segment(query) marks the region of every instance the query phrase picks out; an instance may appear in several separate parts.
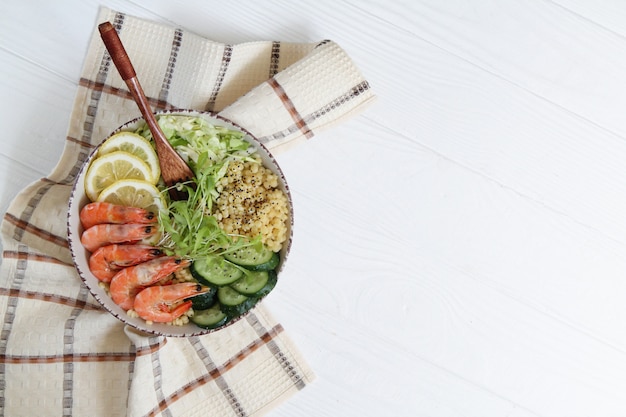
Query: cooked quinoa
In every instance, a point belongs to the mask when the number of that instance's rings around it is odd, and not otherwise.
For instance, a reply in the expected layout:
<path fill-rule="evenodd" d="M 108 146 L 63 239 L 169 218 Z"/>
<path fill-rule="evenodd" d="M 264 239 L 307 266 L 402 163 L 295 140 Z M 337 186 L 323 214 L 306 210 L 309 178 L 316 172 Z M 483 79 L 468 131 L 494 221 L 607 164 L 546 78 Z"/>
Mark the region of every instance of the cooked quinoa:
<path fill-rule="evenodd" d="M 195 280 L 190 271 L 188 267 L 177 270 L 177 271 L 174 272 L 174 278 L 172 281 L 172 283 L 194 282 Z"/>
<path fill-rule="evenodd" d="M 110 291 L 109 289 L 110 285 L 111 284 L 100 281 L 98 282 L 98 286 L 104 290 L 105 290 L 106 294 L 110 296 Z"/>
<path fill-rule="evenodd" d="M 260 159 L 255 162 L 231 162 L 225 175 L 217 185 L 217 190 L 220 194 L 216 201 L 215 215 L 222 229 L 231 234 L 255 237 L 261 234 L 263 243 L 273 251 L 278 252 L 287 238 L 287 224 L 289 213 L 287 196 L 280 190 L 278 177 L 269 169 L 262 166 Z"/>

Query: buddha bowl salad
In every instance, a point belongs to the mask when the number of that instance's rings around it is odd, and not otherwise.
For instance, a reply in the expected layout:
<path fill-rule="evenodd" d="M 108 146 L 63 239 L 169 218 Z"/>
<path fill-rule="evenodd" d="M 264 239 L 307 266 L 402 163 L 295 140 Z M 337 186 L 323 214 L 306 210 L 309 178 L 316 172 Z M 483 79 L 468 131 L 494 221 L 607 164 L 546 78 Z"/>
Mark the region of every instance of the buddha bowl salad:
<path fill-rule="evenodd" d="M 132 317 L 140 317 L 148 323 L 155 322 L 184 325 L 190 321 L 203 328 L 211 329 L 219 327 L 244 314 L 275 287 L 281 250 L 288 240 L 290 211 L 287 197 L 280 187 L 278 176 L 263 164 L 261 157 L 241 132 L 215 125 L 200 117 L 170 114 L 158 115 L 158 122 L 169 141 L 196 174 L 193 183 L 177 184 L 178 188 L 187 192 L 187 200 L 172 202 L 154 164 L 156 153 L 144 145 L 153 141 L 148 127 L 143 123 L 133 132 L 121 132 L 105 141 L 86 172 L 85 187 L 91 202 L 81 210 L 81 221 L 85 229 L 81 241 L 90 253 L 90 269 L 98 278 L 113 300 Z M 131 168 L 123 168 L 120 161 L 131 161 Z M 142 158 L 145 167 L 130 157 Z M 130 173 L 133 169 L 147 173 Z M 113 238 L 120 233 L 126 236 Z"/>

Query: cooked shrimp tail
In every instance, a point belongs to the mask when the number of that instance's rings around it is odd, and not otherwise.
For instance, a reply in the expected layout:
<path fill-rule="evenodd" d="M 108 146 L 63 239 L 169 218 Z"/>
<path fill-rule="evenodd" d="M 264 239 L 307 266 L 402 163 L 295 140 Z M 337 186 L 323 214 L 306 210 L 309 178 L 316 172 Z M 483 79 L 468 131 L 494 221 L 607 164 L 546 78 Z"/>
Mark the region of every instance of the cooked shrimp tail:
<path fill-rule="evenodd" d="M 156 247 L 148 245 L 138 245 L 113 244 L 100 247 L 89 257 L 89 267 L 92 274 L 101 281 L 105 282 L 109 282 L 121 269 L 148 261 L 154 259 L 163 255 L 163 251 Z"/>
<path fill-rule="evenodd" d="M 98 224 L 123 224 L 130 223 L 149 224 L 157 222 L 158 219 L 156 214 L 144 209 L 113 204 L 105 202 L 94 202 L 86 205 L 81 209 L 79 217 L 84 228 L 87 229 Z"/>
<path fill-rule="evenodd" d="M 110 293 L 113 300 L 116 304 L 125 310 L 132 309 L 135 298 L 136 294 L 144 288 L 156 283 L 165 278 L 176 271 L 189 265 L 190 261 L 181 259 L 171 256 L 164 256 L 133 266 L 128 267 L 118 272 L 112 279 L 110 285 Z"/>
<path fill-rule="evenodd" d="M 154 286 L 146 288 L 139 292 L 135 299 L 133 308 L 138 315 L 145 320 L 157 323 L 162 323 L 171 322 L 182 315 L 189 310 L 192 304 L 191 300 L 185 301 L 185 299 L 208 292 L 208 288 L 196 283 L 188 282 L 164 286 Z"/>
<path fill-rule="evenodd" d="M 154 225 L 136 224 L 101 224 L 95 225 L 85 230 L 81 236 L 81 241 L 83 245 L 88 251 L 93 252 L 100 247 L 116 243 L 133 243 L 152 236 L 158 232 L 158 227 Z"/>

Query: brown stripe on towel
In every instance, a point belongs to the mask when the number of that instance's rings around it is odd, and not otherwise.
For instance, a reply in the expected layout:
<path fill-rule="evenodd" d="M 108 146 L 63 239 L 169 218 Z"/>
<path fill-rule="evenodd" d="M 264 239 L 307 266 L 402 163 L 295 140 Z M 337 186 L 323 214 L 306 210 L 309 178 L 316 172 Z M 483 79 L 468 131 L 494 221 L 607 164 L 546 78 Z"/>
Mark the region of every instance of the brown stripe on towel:
<path fill-rule="evenodd" d="M 224 80 L 226 72 L 228 69 L 232 55 L 233 48 L 232 45 L 225 45 L 220 68 L 216 79 L 212 93 L 206 106 L 204 110 L 210 111 L 214 111 L 215 109 L 216 102 Z"/>
<path fill-rule="evenodd" d="M 327 40 L 324 40 L 320 42 L 316 45 L 315 44 L 315 48 L 317 48 L 326 44 L 330 43 L 331 41 L 329 39 L 325 39 Z"/>
<path fill-rule="evenodd" d="M 10 338 L 17 309 L 19 298 L 8 298 L 7 303 L 0 333 L 0 355 L 6 355 L 8 343 Z M 28 264 L 27 259 L 19 259 L 16 266 L 11 283 L 11 289 L 19 291 L 24 282 L 26 269 Z M 5 416 L 5 402 L 6 380 L 6 368 L 4 363 L 0 363 L 0 415 Z M 18 252 L 27 252 L 27 246 L 20 244 L 18 247 Z"/>
<path fill-rule="evenodd" d="M 3 253 L 2 257 L 8 259 L 21 259 L 34 260 L 32 261 L 51 263 L 68 266 L 72 266 L 74 265 L 59 260 L 53 257 L 46 255 L 36 253 L 22 252 L 6 250 Z"/>
<path fill-rule="evenodd" d="M 151 410 L 146 416 L 154 417 L 164 410 L 167 406 L 203 385 L 220 378 L 222 374 L 234 367 L 236 363 L 241 361 L 263 346 L 270 342 L 281 333 L 284 329 L 281 324 L 278 324 L 241 350 L 219 367 L 214 364 L 198 337 L 192 337 L 188 339 L 194 348 L 197 354 L 204 364 L 207 369 L 207 373 L 187 383 L 175 391 L 156 407 Z M 242 413 L 246 411 L 241 410 Z"/>
<path fill-rule="evenodd" d="M 298 126 L 295 124 L 291 124 L 293 125 L 288 126 L 284 129 L 280 131 L 273 133 L 273 134 L 260 137 L 257 138 L 260 142 L 265 144 L 270 142 L 274 140 L 280 139 L 288 136 L 299 130 Z"/>
<path fill-rule="evenodd" d="M 72 411 L 74 403 L 74 384 L 81 383 L 74 378 L 74 362 L 65 362 L 63 365 L 63 408 L 64 416 L 69 416 L 74 415 Z M 63 347 L 63 351 L 64 355 L 74 355 L 74 345 L 75 337 L 74 337 L 77 319 L 86 309 L 82 307 L 77 306 L 72 309 L 70 316 L 67 319 L 64 326 Z M 81 285 L 76 301 L 77 303 L 86 304 L 89 291 L 85 286 Z"/>
<path fill-rule="evenodd" d="M 67 139 L 66 140 L 70 142 L 73 142 L 83 147 L 91 149 L 95 148 L 96 145 L 92 144 L 89 142 L 85 142 L 76 138 L 74 138 L 69 136 L 65 138 Z"/>
<path fill-rule="evenodd" d="M 159 95 L 159 102 L 167 104 L 167 100 L 172 79 L 179 51 L 181 47 L 183 38 L 183 31 L 180 29 L 175 29 L 171 48 L 170 55 L 167 67 L 164 77 Z"/>
<path fill-rule="evenodd" d="M 0 363 L 13 364 L 40 364 L 63 363 L 75 363 L 98 362 L 123 362 L 135 360 L 135 355 L 127 353 L 104 352 L 106 353 L 79 353 L 71 354 L 31 356 L 19 355 L 10 355 L 0 354 Z"/>
<path fill-rule="evenodd" d="M 273 343 L 273 339 L 281 332 L 284 330 L 281 324 L 278 324 L 269 330 L 263 329 L 263 332 L 257 332 L 259 339 L 254 341 L 225 362 L 222 368 L 226 371 L 230 369 L 243 360 L 253 352 L 262 346 Z"/>
<path fill-rule="evenodd" d="M 280 51 L 281 43 L 278 41 L 273 41 L 272 44 L 270 64 L 269 73 L 269 78 L 273 77 L 278 73 L 278 69 L 280 60 Z"/>
<path fill-rule="evenodd" d="M 101 99 L 102 91 L 97 89 L 91 89 L 90 101 L 87 107 L 86 114 L 83 124 L 84 132 L 81 141 L 89 143 L 92 143 L 92 135 L 96 116 L 98 112 L 98 107 Z M 95 85 L 104 85 L 108 75 L 111 64 L 111 58 L 108 52 L 105 50 L 100 60 L 99 70 L 96 76 Z M 120 31 L 124 18 L 123 14 L 117 13 L 115 16 L 113 24 L 118 32 Z M 81 78 L 78 85 L 85 86 L 83 83 L 84 79 Z"/>
<path fill-rule="evenodd" d="M 62 181 L 60 184 L 67 185 L 73 185 L 76 178 L 79 174 L 82 167 L 84 163 L 90 155 L 90 150 L 83 147 L 78 153 L 76 161 L 66 177 Z"/>
<path fill-rule="evenodd" d="M 342 94 L 317 110 L 309 114 L 302 118 L 305 123 L 310 124 L 320 117 L 332 111 L 363 93 L 370 88 L 370 87 L 367 81 L 363 81 Z M 259 137 L 258 140 L 263 143 L 267 143 L 285 137 L 300 129 L 297 123 L 292 125 L 287 127 L 284 130 L 276 132 L 270 135 Z"/>
<path fill-rule="evenodd" d="M 190 341 L 196 352 L 196 353 L 203 363 L 209 375 L 213 378 L 232 409 L 239 417 L 244 417 L 247 415 L 241 406 L 240 402 L 233 391 L 228 385 L 209 353 L 205 348 L 198 337 L 194 337 Z"/>
<path fill-rule="evenodd" d="M 310 138 L 313 137 L 313 132 L 309 128 L 306 123 L 298 112 L 293 103 L 286 93 L 282 86 L 277 82 L 275 78 L 272 78 L 267 81 L 274 91 L 278 96 L 285 107 L 294 121 L 299 130 L 303 133 L 306 138 Z"/>
<path fill-rule="evenodd" d="M 153 351 L 151 355 L 151 359 L 153 374 L 153 385 L 159 404 L 164 403 L 165 407 L 162 414 L 164 416 L 172 417 L 170 410 L 168 408 L 169 403 L 165 397 L 163 390 L 163 379 L 162 368 L 160 358 L 159 349 Z M 159 340 L 159 337 L 149 337 L 150 343 L 151 345 L 155 340 Z"/>
<path fill-rule="evenodd" d="M 128 361 L 128 374 L 127 381 L 126 392 L 130 392 L 132 384 L 132 381 L 135 374 L 135 360 L 130 360 L 132 361 Z M 130 343 L 128 347 L 129 349 L 129 353 L 133 354 L 136 350 L 136 346 L 132 343 Z"/>
<path fill-rule="evenodd" d="M 16 226 L 13 237 L 17 241 L 21 241 L 25 232 L 32 232 L 28 228 L 28 223 L 32 216 L 36 207 L 39 203 L 45 194 L 54 184 L 52 183 L 44 183 L 37 191 L 29 201 L 21 214 L 19 218 L 7 212 L 3 218 Z M 48 232 L 38 229 L 43 234 L 49 234 Z M 68 245 L 66 241 L 64 245 Z"/>
<path fill-rule="evenodd" d="M 133 100 L 131 93 L 127 90 L 110 86 L 110 85 L 98 81 L 94 81 L 84 78 L 79 79 L 79 85 L 93 91 L 108 94 L 129 100 Z M 170 109 L 175 107 L 171 103 L 150 97 L 146 97 L 151 106 L 161 109 Z"/>
<path fill-rule="evenodd" d="M 63 247 L 69 248 L 68 241 L 61 237 L 53 234 L 45 230 L 30 224 L 26 221 L 18 218 L 7 212 L 3 219 L 16 226 L 16 234 L 19 234 L 20 239 L 16 237 L 14 238 L 19 241 L 23 235 L 26 232 L 30 233 L 42 239 Z M 47 190 L 50 187 L 46 187 Z"/>
<path fill-rule="evenodd" d="M 135 355 L 139 357 L 140 356 L 151 354 L 160 349 L 167 344 L 167 338 L 163 337 L 154 337 L 149 339 L 150 343 L 147 346 L 138 348 L 135 351 Z"/>
<path fill-rule="evenodd" d="M 70 307 L 93 311 L 101 311 L 104 309 L 99 305 L 91 304 L 84 300 L 79 300 L 75 298 L 55 294 L 32 291 L 15 288 L 6 288 L 0 287 L 0 295 L 4 295 L 16 299 L 20 298 L 38 300 L 59 304 Z"/>
<path fill-rule="evenodd" d="M 364 92 L 370 88 L 370 87 L 367 81 L 364 81 L 356 85 L 346 92 L 339 96 L 335 99 L 323 106 L 318 110 L 312 113 L 305 117 L 305 120 L 310 121 L 314 120 L 330 112 L 344 104 L 354 99 Z"/>
<path fill-rule="evenodd" d="M 276 344 L 274 340 L 268 340 L 267 346 L 285 372 L 290 378 L 294 384 L 299 390 L 303 389 L 306 385 L 302 377 L 297 372 L 293 366 L 277 344 Z M 246 316 L 246 319 L 251 326 L 257 333 L 261 337 L 267 333 L 267 331 L 253 311 Z"/>

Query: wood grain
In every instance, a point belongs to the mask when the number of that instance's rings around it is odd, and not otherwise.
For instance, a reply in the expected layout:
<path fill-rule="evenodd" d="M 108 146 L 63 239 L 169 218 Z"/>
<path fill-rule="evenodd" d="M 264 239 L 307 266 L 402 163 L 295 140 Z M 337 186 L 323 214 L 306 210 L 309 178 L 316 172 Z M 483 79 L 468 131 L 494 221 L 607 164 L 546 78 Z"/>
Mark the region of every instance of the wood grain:
<path fill-rule="evenodd" d="M 578 0 L 473 2 L 428 0 L 385 2 L 330 1 L 302 2 L 244 0 L 235 4 L 195 1 L 114 1 L 101 3 L 137 16 L 168 22 L 218 41 L 230 43 L 271 39 L 297 42 L 333 39 L 346 50 L 370 82 L 379 99 L 370 110 L 277 157 L 292 189 L 295 207 L 295 241 L 282 282 L 266 302 L 317 373 L 317 381 L 268 415 L 275 416 L 343 415 L 350 416 L 610 417 L 626 415 L 626 335 L 622 329 L 626 318 L 626 174 L 625 84 L 626 6 L 618 2 L 586 2 Z M 0 20 L 1 89 L 3 96 L 0 113 L 5 131 L 0 152 L 0 194 L 3 208 L 21 188 L 50 171 L 60 155 L 80 69 L 99 3 L 73 0 L 54 5 L 42 1 L 10 2 Z M 62 17 L 66 22 L 60 30 L 56 22 Z"/>

